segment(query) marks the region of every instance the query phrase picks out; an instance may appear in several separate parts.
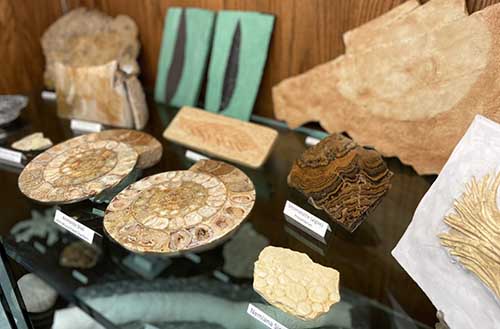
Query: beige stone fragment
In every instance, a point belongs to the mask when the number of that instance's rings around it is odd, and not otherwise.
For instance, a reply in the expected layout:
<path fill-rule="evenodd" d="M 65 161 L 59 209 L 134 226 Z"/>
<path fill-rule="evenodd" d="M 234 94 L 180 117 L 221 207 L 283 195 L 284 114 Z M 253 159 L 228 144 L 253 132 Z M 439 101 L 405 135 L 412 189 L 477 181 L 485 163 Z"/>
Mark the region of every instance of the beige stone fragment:
<path fill-rule="evenodd" d="M 340 301 L 339 286 L 339 272 L 331 268 L 325 267 L 315 263 L 305 254 L 282 248 L 269 246 L 263 249 L 254 267 L 254 290 L 270 303 L 284 311 L 305 320 L 312 320 L 329 311 L 332 305 Z"/>
<path fill-rule="evenodd" d="M 52 142 L 49 138 L 45 138 L 42 132 L 37 132 L 26 136 L 12 144 L 12 148 L 22 151 L 33 151 L 44 150 L 52 146 Z"/>
<path fill-rule="evenodd" d="M 199 109 L 187 107 L 183 107 L 176 116 L 164 132 L 163 136 L 167 139 L 193 149 L 227 160 L 231 161 L 254 168 L 262 166 L 272 149 L 278 134 L 276 130 L 270 128 L 224 116 Z"/>

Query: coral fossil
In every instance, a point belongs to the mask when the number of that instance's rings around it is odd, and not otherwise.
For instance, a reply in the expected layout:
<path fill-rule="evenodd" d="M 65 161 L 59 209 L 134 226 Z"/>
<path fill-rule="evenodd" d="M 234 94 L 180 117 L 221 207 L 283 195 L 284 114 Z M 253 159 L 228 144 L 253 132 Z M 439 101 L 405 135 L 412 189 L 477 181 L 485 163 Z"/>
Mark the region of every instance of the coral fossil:
<path fill-rule="evenodd" d="M 488 174 L 477 182 L 475 178 L 466 186 L 466 190 L 460 199 L 455 202 L 454 206 L 455 212 L 446 216 L 444 220 L 451 228 L 450 232 L 438 235 L 442 244 L 450 249 L 450 254 L 457 257 L 466 268 L 476 274 L 496 295 L 500 298 L 500 211 L 496 203 L 498 190 L 500 183 L 500 172 L 493 180 Z"/>

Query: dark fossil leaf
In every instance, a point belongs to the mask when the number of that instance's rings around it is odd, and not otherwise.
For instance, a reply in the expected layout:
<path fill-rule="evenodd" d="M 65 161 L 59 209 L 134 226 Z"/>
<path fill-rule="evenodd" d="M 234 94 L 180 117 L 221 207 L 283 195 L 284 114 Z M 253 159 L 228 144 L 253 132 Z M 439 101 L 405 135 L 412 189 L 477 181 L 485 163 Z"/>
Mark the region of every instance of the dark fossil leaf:
<path fill-rule="evenodd" d="M 220 110 L 224 110 L 229 104 L 235 89 L 236 83 L 237 83 L 239 63 L 240 50 L 241 40 L 241 25 L 239 19 L 234 33 L 231 48 L 225 73 Z"/>
<path fill-rule="evenodd" d="M 185 48 L 187 40 L 186 23 L 185 11 L 184 8 L 181 12 L 181 14 L 177 36 L 173 55 L 172 62 L 168 71 L 165 95 L 165 102 L 169 104 L 176 92 L 183 73 L 185 56 Z"/>

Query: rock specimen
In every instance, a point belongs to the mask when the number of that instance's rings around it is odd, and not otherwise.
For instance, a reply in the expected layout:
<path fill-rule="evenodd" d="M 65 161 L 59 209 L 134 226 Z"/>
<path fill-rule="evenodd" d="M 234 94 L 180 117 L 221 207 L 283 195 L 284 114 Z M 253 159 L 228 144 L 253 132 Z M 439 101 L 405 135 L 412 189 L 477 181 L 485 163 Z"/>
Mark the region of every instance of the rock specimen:
<path fill-rule="evenodd" d="M 77 137 L 52 147 L 32 160 L 24 169 L 19 177 L 18 184 L 21 192 L 31 199 L 44 203 L 51 203 L 56 204 L 77 202 L 95 196 L 104 190 L 116 186 L 134 169 L 138 156 L 133 148 L 126 144 L 109 140 L 98 141 L 90 143 L 81 137 Z"/>
<path fill-rule="evenodd" d="M 50 309 L 55 305 L 57 298 L 57 293 L 54 289 L 33 273 L 28 273 L 21 277 L 17 282 L 26 310 L 31 313 L 39 313 L 44 312 Z"/>
<path fill-rule="evenodd" d="M 252 183 L 246 175 L 238 169 L 225 163 L 210 160 L 199 164 L 191 170 L 166 172 L 147 177 L 131 185 L 116 196 L 107 208 L 104 220 L 104 228 L 108 235 L 125 248 L 134 252 L 155 253 L 174 255 L 184 252 L 204 250 L 213 246 L 222 241 L 239 226 L 248 215 L 255 201 L 255 191 Z"/>
<path fill-rule="evenodd" d="M 163 135 L 166 139 L 208 154 L 214 156 L 254 168 L 260 167 L 266 160 L 273 146 L 278 134 L 274 129 L 208 112 L 195 108 L 183 107 L 176 116 L 164 132 Z"/>
<path fill-rule="evenodd" d="M 55 89 L 55 63 L 59 62 L 65 65 L 80 67 L 102 65 L 115 60 L 118 61 L 121 70 L 130 74 L 138 75 L 139 69 L 136 59 L 140 48 L 137 25 L 129 16 L 120 15 L 115 18 L 110 17 L 96 10 L 91 10 L 84 8 L 78 8 L 71 11 L 59 19 L 46 30 L 41 40 L 42 46 L 46 59 L 46 67 L 44 77 L 46 88 Z"/>
<path fill-rule="evenodd" d="M 329 311 L 332 305 L 340 301 L 339 286 L 339 272 L 331 268 L 325 267 L 315 263 L 305 254 L 282 248 L 269 246 L 260 253 L 258 260 L 255 264 L 253 286 L 255 291 L 271 304 L 288 313 L 296 316 L 304 320 L 312 320 Z"/>
<path fill-rule="evenodd" d="M 26 96 L 18 95 L 0 95 L 0 126 L 7 124 L 13 121 L 20 116 L 21 110 L 25 108 L 28 103 L 28 99 Z"/>
<path fill-rule="evenodd" d="M 335 221 L 352 233 L 367 216 L 380 202 L 391 186 L 390 181 L 392 175 L 379 153 L 372 149 L 368 149 L 360 146 L 350 139 L 339 134 L 333 134 L 307 150 L 296 160 L 288 176 L 288 185 L 302 192 L 307 198 L 309 203 L 315 207 L 323 210 Z"/>
<path fill-rule="evenodd" d="M 45 138 L 42 132 L 37 132 L 26 136 L 12 144 L 12 148 L 23 151 L 35 151 L 44 150 L 52 146 L 52 142 L 49 138 Z"/>
<path fill-rule="evenodd" d="M 455 212 L 447 215 L 444 220 L 451 228 L 448 233 L 440 234 L 441 243 L 449 249 L 451 255 L 458 258 L 461 264 L 476 275 L 500 298 L 500 211 L 497 204 L 498 189 L 500 185 L 500 172 L 492 179 L 488 174 L 477 182 L 475 178 L 466 186 L 466 190 L 460 199 L 456 200 L 454 207 Z"/>
<path fill-rule="evenodd" d="M 138 156 L 136 167 L 140 169 L 143 169 L 151 167 L 158 163 L 161 158 L 163 150 L 162 146 L 159 141 L 152 136 L 146 133 L 134 130 L 122 129 L 113 129 L 111 130 L 105 130 L 101 132 L 85 135 L 83 138 L 90 142 L 93 142 L 101 140 L 112 140 L 130 145 L 137 152 Z"/>
<path fill-rule="evenodd" d="M 81 241 L 76 241 L 66 246 L 63 250 L 60 257 L 59 262 L 61 266 L 65 267 L 83 269 L 88 269 L 92 268 L 96 265 L 99 258 L 100 252 L 96 247 L 85 242 Z"/>
<path fill-rule="evenodd" d="M 128 128 L 142 129 L 148 120 L 148 111 L 143 90 L 135 75 L 130 76 L 119 70 L 117 61 L 113 61 L 102 65 L 77 67 L 55 63 L 56 90 L 58 109 L 58 115 L 64 118 L 94 121 L 113 126 Z"/>
<path fill-rule="evenodd" d="M 471 15 L 460 18 L 460 11 L 464 7 L 455 0 L 446 0 L 451 8 L 460 5 L 460 9 L 450 16 L 446 15 L 447 23 L 437 28 L 427 27 L 428 22 L 422 17 L 424 26 L 408 24 L 412 32 L 404 32 L 402 39 L 395 35 L 387 39 L 392 40 L 364 50 L 349 52 L 331 62 L 319 66 L 297 77 L 286 80 L 273 89 L 276 118 L 286 120 L 292 128 L 309 121 L 319 121 L 326 130 L 332 133 L 346 131 L 359 143 L 373 145 L 385 156 L 398 156 L 402 162 L 412 165 L 419 174 L 431 174 L 439 172 L 456 144 L 476 114 L 482 114 L 494 120 L 500 120 L 499 102 L 490 86 L 497 86 L 499 66 L 497 61 L 492 60 L 500 55 L 500 43 L 496 42 L 498 26 L 497 18 L 500 14 L 500 5 L 493 5 Z M 441 4 L 445 6 L 444 0 L 433 0 L 409 13 L 408 17 L 427 6 Z M 398 29 L 393 26 L 387 32 Z"/>

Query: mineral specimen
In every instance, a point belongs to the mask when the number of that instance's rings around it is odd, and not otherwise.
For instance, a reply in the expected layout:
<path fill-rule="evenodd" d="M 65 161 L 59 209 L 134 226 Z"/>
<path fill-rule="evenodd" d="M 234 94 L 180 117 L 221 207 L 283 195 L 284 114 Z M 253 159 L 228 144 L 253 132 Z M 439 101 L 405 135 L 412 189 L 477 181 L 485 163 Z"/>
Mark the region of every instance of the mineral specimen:
<path fill-rule="evenodd" d="M 474 179 L 466 186 L 466 190 L 460 199 L 456 200 L 454 207 L 455 212 L 446 216 L 444 220 L 451 228 L 448 233 L 440 234 L 441 243 L 449 249 L 451 255 L 458 258 L 461 264 L 476 275 L 487 285 L 496 296 L 500 299 L 500 210 L 497 205 L 498 189 L 500 185 L 500 172 L 494 178 L 487 175 L 478 181 Z"/>
<path fill-rule="evenodd" d="M 339 272 L 331 268 L 325 267 L 315 263 L 305 254 L 282 248 L 269 246 L 260 253 L 258 260 L 255 264 L 253 286 L 255 291 L 273 305 L 288 313 L 296 316 L 304 320 L 312 320 L 329 311 L 332 305 L 340 301 L 339 286 Z"/>
<path fill-rule="evenodd" d="M 25 108 L 28 103 L 28 99 L 26 96 L 18 95 L 0 95 L 0 125 L 4 125 L 9 123 L 16 119 L 20 114 L 22 109 Z"/>
<path fill-rule="evenodd" d="M 355 230 L 372 210 L 378 205 L 391 186 L 390 181 L 392 175 L 379 153 L 374 150 L 365 148 L 360 146 L 350 139 L 339 134 L 332 134 L 316 145 L 306 150 L 294 163 L 288 177 L 288 185 L 302 192 L 314 207 L 324 210 L 331 218 L 351 232 Z"/>
<path fill-rule="evenodd" d="M 94 267 L 97 263 L 99 257 L 100 251 L 94 246 L 82 241 L 76 241 L 66 246 L 63 250 L 60 257 L 59 262 L 61 266 L 65 267 L 83 269 L 89 269 Z"/>
<path fill-rule="evenodd" d="M 43 133 L 37 132 L 24 137 L 17 141 L 12 144 L 12 148 L 23 151 L 32 151 L 45 150 L 53 145 L 50 139 L 44 137 Z"/>

